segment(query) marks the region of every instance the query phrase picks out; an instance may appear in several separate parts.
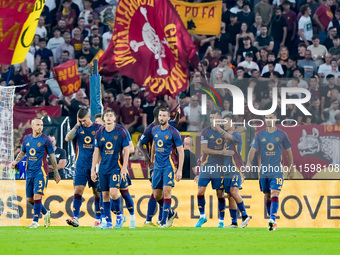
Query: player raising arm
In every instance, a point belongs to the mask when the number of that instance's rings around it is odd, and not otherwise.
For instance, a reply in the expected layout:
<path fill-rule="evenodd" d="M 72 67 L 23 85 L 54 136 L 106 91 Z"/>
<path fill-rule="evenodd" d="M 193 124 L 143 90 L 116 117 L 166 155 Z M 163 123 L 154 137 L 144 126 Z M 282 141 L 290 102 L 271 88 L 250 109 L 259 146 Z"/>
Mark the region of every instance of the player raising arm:
<path fill-rule="evenodd" d="M 199 228 L 208 221 L 205 212 L 205 194 L 206 188 L 210 182 L 213 189 L 216 190 L 218 201 L 219 221 L 218 228 L 223 228 L 224 226 L 225 207 L 224 184 L 222 169 L 223 160 L 224 156 L 230 156 L 234 154 L 234 152 L 224 149 L 224 137 L 219 133 L 215 124 L 215 120 L 221 119 L 221 112 L 214 110 L 210 114 L 210 127 L 203 129 L 201 136 L 201 146 L 203 154 L 199 170 L 198 185 L 197 198 L 200 217 L 195 227 Z"/>
<path fill-rule="evenodd" d="M 233 228 L 238 227 L 237 222 L 237 207 L 241 213 L 242 217 L 241 229 L 242 228 L 246 227 L 250 219 L 250 218 L 247 214 L 243 200 L 239 193 L 239 190 L 242 189 L 241 185 L 244 179 L 242 171 L 244 166 L 241 156 L 242 141 L 242 137 L 240 133 L 236 131 L 235 126 L 236 118 L 231 114 L 227 114 L 223 119 L 228 123 L 224 124 L 224 130 L 218 125 L 216 125 L 217 131 L 222 135 L 225 140 L 224 146 L 226 150 L 231 150 L 235 153 L 231 156 L 225 156 L 224 159 L 223 166 L 226 170 L 224 173 L 224 187 L 225 191 L 228 195 L 229 207 L 230 216 L 232 220 L 232 224 L 225 227 L 229 228 Z"/>
<path fill-rule="evenodd" d="M 259 150 L 260 161 L 261 163 L 259 170 L 260 181 L 260 188 L 265 196 L 267 213 L 271 216 L 268 222 L 268 230 L 272 231 L 277 229 L 276 216 L 279 206 L 279 197 L 283 184 L 282 153 L 282 147 L 286 150 L 289 166 L 289 179 L 292 179 L 294 174 L 293 159 L 291 144 L 285 132 L 274 125 L 277 120 L 277 115 L 273 113 L 265 116 L 265 120 L 267 128 L 257 132 L 251 144 L 251 148 L 248 155 L 248 161 L 246 167 L 249 172 L 252 162 L 254 158 L 256 150 Z"/>
<path fill-rule="evenodd" d="M 82 195 L 84 191 L 87 182 L 91 188 L 92 187 L 95 198 L 95 221 L 94 226 L 98 226 L 100 223 L 101 214 L 100 216 L 100 196 L 97 190 L 98 181 L 91 181 L 91 172 L 92 160 L 94 148 L 94 139 L 96 131 L 103 125 L 92 122 L 90 117 L 89 110 L 85 108 L 82 108 L 78 111 L 77 116 L 78 120 L 76 125 L 72 129 L 66 136 L 65 141 L 69 142 L 75 139 L 77 144 L 77 150 L 76 167 L 74 177 L 74 188 L 73 211 L 73 218 L 66 220 L 67 224 L 74 227 L 79 227 L 79 215 L 80 209 L 82 202 Z"/>
<path fill-rule="evenodd" d="M 34 118 L 31 122 L 32 134 L 25 136 L 23 142 L 21 151 L 16 158 L 11 164 L 11 168 L 14 168 L 24 157 L 27 152 L 26 173 L 26 190 L 27 202 L 33 205 L 34 211 L 34 215 L 32 223 L 26 228 L 36 228 L 39 226 L 38 222 L 41 211 L 44 216 L 45 223 L 44 225 L 46 228 L 50 226 L 50 222 L 51 212 L 46 210 L 46 209 L 42 204 L 42 195 L 43 195 L 48 182 L 48 173 L 49 171 L 46 156 L 49 155 L 52 163 L 55 181 L 59 184 L 60 178 L 58 171 L 57 163 L 54 152 L 54 148 L 52 142 L 48 136 L 42 134 L 43 126 L 43 121 L 39 118 Z"/>

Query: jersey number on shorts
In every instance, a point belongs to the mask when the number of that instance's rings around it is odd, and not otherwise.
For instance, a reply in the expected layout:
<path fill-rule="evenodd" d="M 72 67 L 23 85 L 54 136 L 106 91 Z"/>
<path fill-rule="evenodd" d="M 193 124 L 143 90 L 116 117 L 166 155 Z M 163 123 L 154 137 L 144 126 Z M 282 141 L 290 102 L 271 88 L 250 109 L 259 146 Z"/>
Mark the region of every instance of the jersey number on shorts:
<path fill-rule="evenodd" d="M 43 184 L 42 185 L 42 180 L 40 180 L 39 183 L 39 188 L 42 188 Z"/>
<path fill-rule="evenodd" d="M 238 175 L 234 175 L 232 181 L 233 182 L 237 181 L 236 182 L 239 180 L 238 179 Z"/>
<path fill-rule="evenodd" d="M 276 178 L 277 184 L 278 185 L 282 185 L 283 181 L 283 179 L 281 178 Z"/>
<path fill-rule="evenodd" d="M 120 175 L 114 174 L 113 177 L 113 181 L 118 181 L 119 183 Z"/>

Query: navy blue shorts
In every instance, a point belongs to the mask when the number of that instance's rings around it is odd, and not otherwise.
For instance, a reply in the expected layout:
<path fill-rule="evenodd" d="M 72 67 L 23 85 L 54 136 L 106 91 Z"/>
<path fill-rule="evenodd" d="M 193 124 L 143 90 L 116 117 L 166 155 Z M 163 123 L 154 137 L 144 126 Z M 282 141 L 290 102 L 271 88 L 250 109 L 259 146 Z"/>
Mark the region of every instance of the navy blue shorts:
<path fill-rule="evenodd" d="M 230 193 L 230 189 L 231 187 L 235 187 L 241 189 L 242 189 L 242 178 L 240 173 L 239 172 L 235 172 L 234 174 L 227 177 L 225 175 L 224 180 L 224 186 L 225 192 L 229 194 Z"/>
<path fill-rule="evenodd" d="M 86 186 L 87 182 L 88 184 L 88 186 L 91 187 L 97 188 L 98 184 L 98 176 L 96 182 L 93 182 L 91 178 L 91 169 L 85 169 L 77 168 L 75 169 L 74 180 L 74 186 L 83 185 L 81 186 Z"/>
<path fill-rule="evenodd" d="M 48 177 L 42 173 L 34 177 L 27 178 L 26 181 L 26 197 L 29 198 L 33 198 L 34 194 L 39 194 L 44 195 L 45 188 L 47 188 L 48 181 Z"/>
<path fill-rule="evenodd" d="M 216 190 L 223 189 L 224 189 L 224 177 L 222 176 L 219 178 L 216 177 L 212 178 L 206 175 L 201 175 L 199 176 L 198 185 L 200 187 L 207 187 L 210 181 L 211 183 L 212 189 Z"/>
<path fill-rule="evenodd" d="M 263 193 L 268 194 L 266 193 L 271 193 L 271 190 L 276 190 L 281 191 L 283 184 L 284 180 L 283 177 L 269 178 L 267 178 L 261 177 L 259 181 L 260 185 L 260 188 Z"/>
<path fill-rule="evenodd" d="M 175 186 L 174 179 L 175 172 L 172 166 L 170 166 L 163 169 L 154 169 L 151 182 L 152 184 L 152 189 L 163 189 L 163 186 L 170 186 L 174 187 Z"/>
<path fill-rule="evenodd" d="M 115 188 L 120 189 L 129 188 L 127 187 L 131 185 L 131 179 L 129 175 L 128 174 L 126 178 L 121 178 L 120 169 L 118 169 L 113 172 L 114 173 L 108 174 L 99 174 L 99 191 L 109 191 L 110 188 Z"/>

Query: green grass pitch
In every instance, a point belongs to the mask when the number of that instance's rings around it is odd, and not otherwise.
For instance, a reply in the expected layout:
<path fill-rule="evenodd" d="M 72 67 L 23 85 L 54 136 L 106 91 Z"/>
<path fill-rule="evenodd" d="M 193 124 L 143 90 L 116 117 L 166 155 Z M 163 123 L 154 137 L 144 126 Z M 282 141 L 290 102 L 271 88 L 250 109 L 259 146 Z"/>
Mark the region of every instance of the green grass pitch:
<path fill-rule="evenodd" d="M 32 254 L 36 255 L 41 254 L 47 255 L 56 254 L 60 255 L 73 254 L 143 254 L 148 255 L 155 254 L 159 255 L 164 254 L 180 255 L 199 254 L 244 254 L 248 255 L 259 254 L 282 254 L 286 255 L 301 254 L 340 254 L 340 229 L 303 229 L 281 228 L 271 233 L 265 228 L 228 229 L 206 228 L 199 229 L 174 227 L 169 229 L 143 228 L 130 229 L 126 227 L 119 230 L 103 230 L 86 227 L 73 228 L 69 227 L 51 227 L 47 229 L 41 227 L 37 229 L 27 229 L 23 227 L 0 227 L 0 254 Z"/>

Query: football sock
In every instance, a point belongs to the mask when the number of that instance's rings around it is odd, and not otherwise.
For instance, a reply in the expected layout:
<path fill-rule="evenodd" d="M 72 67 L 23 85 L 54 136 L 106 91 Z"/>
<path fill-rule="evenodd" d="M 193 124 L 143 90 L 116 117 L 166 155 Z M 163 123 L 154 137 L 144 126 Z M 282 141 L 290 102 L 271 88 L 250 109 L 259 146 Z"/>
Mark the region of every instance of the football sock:
<path fill-rule="evenodd" d="M 120 191 L 122 195 L 122 196 L 125 201 L 126 206 L 130 214 L 130 215 L 134 215 L 134 203 L 132 198 L 128 190 L 122 190 Z"/>
<path fill-rule="evenodd" d="M 162 221 L 163 214 L 164 200 L 163 198 L 157 201 L 157 202 L 159 205 L 159 218 L 158 216 L 159 221 Z"/>
<path fill-rule="evenodd" d="M 267 200 L 266 198 L 265 204 L 266 202 L 266 207 L 267 213 L 270 217 L 271 200 Z"/>
<path fill-rule="evenodd" d="M 270 219 L 274 220 L 274 221 L 276 220 L 276 216 L 279 206 L 279 199 L 276 195 L 275 197 L 272 197 L 271 200 L 270 215 Z"/>
<path fill-rule="evenodd" d="M 100 220 L 101 218 L 100 203 L 100 197 L 95 197 L 94 201 L 95 205 L 95 218 L 96 220 Z"/>
<path fill-rule="evenodd" d="M 103 202 L 104 212 L 105 218 L 107 223 L 112 223 L 111 215 L 110 206 L 110 202 Z"/>
<path fill-rule="evenodd" d="M 244 207 L 244 203 L 243 201 L 239 203 L 237 203 L 237 206 L 239 210 L 240 211 L 242 216 L 242 220 L 245 220 L 248 216 L 246 212 L 245 205 Z"/>
<path fill-rule="evenodd" d="M 200 214 L 200 217 L 205 217 L 205 199 L 204 195 L 197 195 L 198 205 L 199 210 Z"/>
<path fill-rule="evenodd" d="M 79 218 L 80 206 L 81 208 L 82 200 L 82 196 L 78 194 L 74 194 L 73 207 L 73 216 L 77 218 Z"/>
<path fill-rule="evenodd" d="M 218 198 L 218 205 L 219 215 L 219 219 L 220 221 L 224 221 L 225 213 L 225 209 L 226 205 L 225 198 Z"/>
<path fill-rule="evenodd" d="M 102 192 L 100 192 L 100 211 L 102 220 L 105 219 L 104 209 L 103 204 L 103 199 Z"/>
<path fill-rule="evenodd" d="M 148 203 L 148 207 L 146 219 L 147 222 L 150 222 L 156 211 L 157 202 L 154 197 L 153 194 L 152 194 L 149 199 Z"/>
<path fill-rule="evenodd" d="M 167 221 L 169 213 L 171 209 L 171 198 L 164 198 L 163 214 L 162 223 L 164 223 L 164 225 Z"/>
<path fill-rule="evenodd" d="M 231 220 L 232 218 L 232 223 L 233 225 L 237 225 L 237 210 L 235 209 L 229 209 Z"/>
<path fill-rule="evenodd" d="M 121 202 L 120 197 L 119 198 L 115 200 L 113 198 L 112 200 L 114 211 L 115 211 L 117 215 L 117 219 L 120 219 L 122 214 L 121 206 Z"/>
<path fill-rule="evenodd" d="M 44 216 L 47 212 L 47 209 L 41 204 L 41 211 Z"/>
<path fill-rule="evenodd" d="M 40 215 L 42 203 L 41 205 L 41 199 L 39 200 L 34 200 L 34 207 L 33 205 L 34 210 L 34 214 L 33 221 L 38 222 Z"/>

